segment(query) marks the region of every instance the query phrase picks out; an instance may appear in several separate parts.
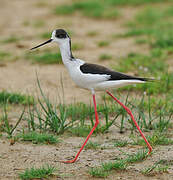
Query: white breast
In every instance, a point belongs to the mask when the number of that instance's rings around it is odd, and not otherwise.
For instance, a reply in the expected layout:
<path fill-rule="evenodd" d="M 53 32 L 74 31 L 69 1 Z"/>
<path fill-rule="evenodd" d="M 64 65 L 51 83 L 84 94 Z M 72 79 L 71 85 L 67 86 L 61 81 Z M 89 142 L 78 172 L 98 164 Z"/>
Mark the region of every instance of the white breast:
<path fill-rule="evenodd" d="M 71 62 L 73 63 L 69 66 L 67 68 L 72 79 L 78 86 L 86 89 L 93 89 L 100 83 L 107 81 L 110 76 L 111 75 L 104 75 L 94 74 L 86 73 L 86 74 L 81 72 L 80 67 L 80 66 L 84 64 L 84 61 L 83 61 L 79 59 L 77 59 L 76 62 Z"/>

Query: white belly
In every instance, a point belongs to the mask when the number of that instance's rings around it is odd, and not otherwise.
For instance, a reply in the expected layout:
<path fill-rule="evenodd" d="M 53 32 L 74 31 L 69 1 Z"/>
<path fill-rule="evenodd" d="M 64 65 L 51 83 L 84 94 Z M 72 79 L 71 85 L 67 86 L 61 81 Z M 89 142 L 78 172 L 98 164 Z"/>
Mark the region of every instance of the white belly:
<path fill-rule="evenodd" d="M 106 81 L 109 77 L 109 75 L 105 75 L 93 74 L 87 74 L 87 73 L 85 74 L 80 71 L 80 67 L 74 67 L 76 68 L 68 69 L 71 77 L 72 79 L 76 84 L 78 86 L 82 88 L 89 89 L 94 89 L 95 85 L 97 85 L 99 83 Z"/>

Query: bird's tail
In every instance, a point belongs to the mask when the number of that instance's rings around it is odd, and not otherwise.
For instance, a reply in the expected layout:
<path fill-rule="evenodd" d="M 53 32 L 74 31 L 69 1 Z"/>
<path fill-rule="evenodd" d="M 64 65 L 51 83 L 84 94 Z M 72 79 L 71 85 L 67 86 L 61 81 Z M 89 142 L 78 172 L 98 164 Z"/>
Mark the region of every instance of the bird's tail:
<path fill-rule="evenodd" d="M 153 78 L 138 78 L 139 80 L 147 82 L 157 82 L 160 81 Z"/>

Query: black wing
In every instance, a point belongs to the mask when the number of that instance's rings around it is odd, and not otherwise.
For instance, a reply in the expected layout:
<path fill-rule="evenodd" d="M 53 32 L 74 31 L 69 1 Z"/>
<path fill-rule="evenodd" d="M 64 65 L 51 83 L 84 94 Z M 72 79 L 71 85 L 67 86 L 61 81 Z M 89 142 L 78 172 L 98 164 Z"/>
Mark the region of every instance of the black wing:
<path fill-rule="evenodd" d="M 110 75 L 110 79 L 108 79 L 109 81 L 112 80 L 134 80 L 132 79 L 136 80 L 147 81 L 151 79 L 146 78 L 136 77 L 128 75 L 118 72 L 111 70 L 103 66 L 102 66 L 95 64 L 86 63 L 80 66 L 80 70 L 85 74 L 89 74 L 87 73 L 94 74 L 99 74 L 104 75 L 102 74 Z"/>

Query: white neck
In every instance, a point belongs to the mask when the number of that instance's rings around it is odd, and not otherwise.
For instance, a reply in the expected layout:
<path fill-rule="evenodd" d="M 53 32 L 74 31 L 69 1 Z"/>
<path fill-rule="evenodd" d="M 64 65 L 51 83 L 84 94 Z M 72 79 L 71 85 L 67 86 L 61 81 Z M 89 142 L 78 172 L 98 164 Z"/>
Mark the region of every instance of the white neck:
<path fill-rule="evenodd" d="M 71 50 L 70 40 L 68 39 L 66 39 L 66 40 L 60 43 L 59 45 L 62 58 L 62 60 L 64 64 L 64 65 L 68 65 L 69 63 L 69 61 L 73 61 L 73 58 Z"/>

